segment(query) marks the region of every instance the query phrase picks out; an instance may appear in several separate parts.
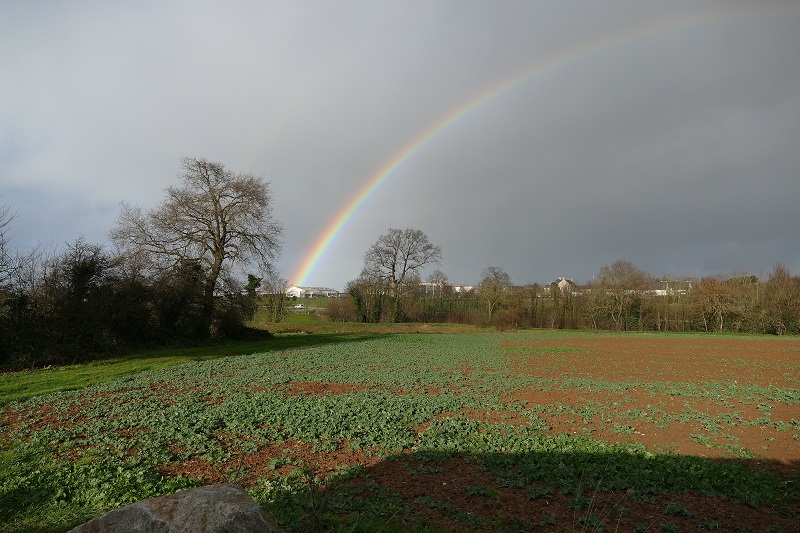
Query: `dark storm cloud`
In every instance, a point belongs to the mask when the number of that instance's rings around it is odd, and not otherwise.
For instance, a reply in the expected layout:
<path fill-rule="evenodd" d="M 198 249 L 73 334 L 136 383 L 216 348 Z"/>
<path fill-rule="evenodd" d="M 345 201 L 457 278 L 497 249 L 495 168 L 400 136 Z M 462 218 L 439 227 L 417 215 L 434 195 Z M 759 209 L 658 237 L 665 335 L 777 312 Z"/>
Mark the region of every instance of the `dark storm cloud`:
<path fill-rule="evenodd" d="M 308 283 L 341 287 L 359 273 L 363 251 L 388 227 L 419 227 L 444 249 L 442 269 L 454 282 L 476 282 L 485 266 L 504 267 L 517 282 L 546 282 L 561 274 L 585 282 L 604 265 L 623 258 L 656 275 L 700 275 L 747 270 L 758 275 L 779 262 L 800 273 L 799 154 L 795 145 L 800 133 L 800 9 L 792 2 L 438 2 L 235 2 L 230 4 L 169 2 L 110 4 L 103 2 L 11 4 L 0 28 L 0 71 L 7 82 L 0 86 L 0 195 L 18 214 L 11 236 L 22 248 L 38 241 L 59 243 L 83 236 L 102 243 L 122 200 L 150 208 L 175 181 L 181 156 L 202 156 L 269 179 L 287 236 L 280 268 L 286 277 L 294 273 L 322 231 L 371 176 L 431 126 L 494 86 L 558 57 L 570 58 L 540 71 L 472 111 L 419 150 L 369 198 L 329 248 Z"/>

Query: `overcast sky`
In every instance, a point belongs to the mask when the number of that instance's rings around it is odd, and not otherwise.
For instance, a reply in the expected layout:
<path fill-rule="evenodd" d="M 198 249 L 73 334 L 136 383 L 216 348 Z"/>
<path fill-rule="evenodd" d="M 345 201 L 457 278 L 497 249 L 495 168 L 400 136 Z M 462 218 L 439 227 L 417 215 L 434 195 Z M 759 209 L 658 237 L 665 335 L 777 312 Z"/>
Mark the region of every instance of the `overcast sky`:
<path fill-rule="evenodd" d="M 18 213 L 10 232 L 12 246 L 26 250 L 38 242 L 58 247 L 83 235 L 89 242 L 106 243 L 123 201 L 151 209 L 177 181 L 181 157 L 203 157 L 271 181 L 276 216 L 285 226 L 283 253 L 277 265 L 285 278 L 295 274 L 317 238 L 371 177 L 440 120 L 469 108 L 458 120 L 422 146 L 363 203 L 323 256 L 305 284 L 341 288 L 360 273 L 364 251 L 388 228 L 421 228 L 443 251 L 442 271 L 455 283 L 477 283 L 484 267 L 501 266 L 516 283 L 548 282 L 560 276 L 588 282 L 603 266 L 621 258 L 652 274 L 679 277 L 744 272 L 767 275 L 777 262 L 800 275 L 800 3 L 796 1 L 468 1 L 135 1 L 0 1 L 0 201 Z M 468 104 L 486 94 L 495 94 L 473 109 Z"/>

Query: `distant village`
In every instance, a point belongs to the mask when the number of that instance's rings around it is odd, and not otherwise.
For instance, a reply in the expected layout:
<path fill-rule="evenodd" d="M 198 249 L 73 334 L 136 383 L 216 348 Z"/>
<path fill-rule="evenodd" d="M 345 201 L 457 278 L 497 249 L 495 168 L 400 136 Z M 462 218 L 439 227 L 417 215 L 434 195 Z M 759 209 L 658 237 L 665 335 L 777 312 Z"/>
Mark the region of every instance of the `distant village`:
<path fill-rule="evenodd" d="M 692 280 L 654 280 L 642 289 L 635 291 L 640 297 L 672 296 L 688 294 L 692 287 Z M 286 289 L 285 295 L 290 298 L 312 298 L 316 297 L 337 298 L 347 294 L 332 288 L 326 287 L 292 285 Z M 580 286 L 571 279 L 560 277 L 546 285 L 542 285 L 539 296 L 548 297 L 555 286 L 563 293 L 578 296 L 592 289 L 587 286 Z M 446 289 L 456 295 L 466 295 L 472 293 L 476 287 L 472 285 L 460 284 L 444 284 L 432 282 L 419 282 L 418 286 L 424 295 L 436 295 Z M 525 288 L 527 286 L 511 286 L 512 290 Z"/>

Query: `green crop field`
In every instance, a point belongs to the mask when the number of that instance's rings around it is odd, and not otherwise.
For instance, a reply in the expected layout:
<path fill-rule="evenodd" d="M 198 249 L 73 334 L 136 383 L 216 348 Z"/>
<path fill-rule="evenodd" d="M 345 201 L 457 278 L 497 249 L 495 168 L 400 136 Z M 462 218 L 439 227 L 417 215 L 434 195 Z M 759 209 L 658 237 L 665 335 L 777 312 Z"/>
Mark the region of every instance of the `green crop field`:
<path fill-rule="evenodd" d="M 141 499 L 209 483 L 240 483 L 288 531 L 664 531 L 717 529 L 721 531 L 798 531 L 800 521 L 800 340 L 759 337 L 680 335 L 625 335 L 538 331 L 506 334 L 465 330 L 461 333 L 285 333 L 272 340 L 238 347 L 250 354 L 184 353 L 106 363 L 117 370 L 99 374 L 92 366 L 0 375 L 0 491 L 0 531 L 63 531 L 113 508 Z M 37 384 L 51 392 L 60 374 L 71 388 L 34 396 Z"/>

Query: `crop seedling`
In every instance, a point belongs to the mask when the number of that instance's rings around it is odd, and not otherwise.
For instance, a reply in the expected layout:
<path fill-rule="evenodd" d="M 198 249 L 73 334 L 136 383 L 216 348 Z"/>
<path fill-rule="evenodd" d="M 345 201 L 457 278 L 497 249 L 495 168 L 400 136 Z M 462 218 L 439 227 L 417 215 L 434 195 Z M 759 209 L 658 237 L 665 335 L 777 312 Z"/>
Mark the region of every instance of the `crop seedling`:
<path fill-rule="evenodd" d="M 493 487 L 479 486 L 471 486 L 467 488 L 467 494 L 471 496 L 485 496 L 495 500 L 499 499 L 499 491 Z"/>
<path fill-rule="evenodd" d="M 659 525 L 660 525 L 661 529 L 664 533 L 678 533 L 679 529 L 677 525 L 673 522 L 669 521 L 661 521 Z"/>
<path fill-rule="evenodd" d="M 697 523 L 697 528 L 703 530 L 714 531 L 719 530 L 719 522 L 715 520 L 705 519 Z"/>
<path fill-rule="evenodd" d="M 540 519 L 538 523 L 539 527 L 551 526 L 555 526 L 557 523 L 557 518 L 554 516 L 546 514 L 543 514 Z"/>
<path fill-rule="evenodd" d="M 663 508 L 663 513 L 668 515 L 685 516 L 692 516 L 688 509 L 682 504 L 678 502 L 666 502 Z"/>
<path fill-rule="evenodd" d="M 551 488 L 541 488 L 534 485 L 528 489 L 526 496 L 526 500 L 530 501 L 537 499 L 548 499 L 552 497 L 553 491 Z"/>

